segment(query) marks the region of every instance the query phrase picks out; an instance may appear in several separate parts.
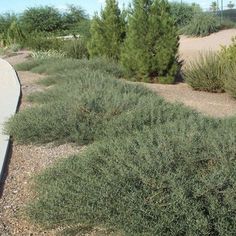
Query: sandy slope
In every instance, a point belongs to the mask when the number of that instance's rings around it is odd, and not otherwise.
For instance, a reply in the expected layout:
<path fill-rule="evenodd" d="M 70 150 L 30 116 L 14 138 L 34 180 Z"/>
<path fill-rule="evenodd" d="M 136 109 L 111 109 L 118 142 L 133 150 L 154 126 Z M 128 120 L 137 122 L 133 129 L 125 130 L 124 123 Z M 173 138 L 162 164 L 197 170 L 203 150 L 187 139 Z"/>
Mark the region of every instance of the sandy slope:
<path fill-rule="evenodd" d="M 186 62 L 190 60 L 195 59 L 197 55 L 199 52 L 203 52 L 210 51 L 210 50 L 215 51 L 219 50 L 222 46 L 226 46 L 231 44 L 233 36 L 234 37 L 236 37 L 236 29 L 228 29 L 230 30 L 225 30 L 212 34 L 209 36 L 201 38 L 193 38 L 191 37 L 181 36 L 180 41 L 180 46 L 179 50 L 180 58 L 184 59 L 185 61 Z"/>
<path fill-rule="evenodd" d="M 227 94 L 217 94 L 197 91 L 193 91 L 187 84 L 183 83 L 173 85 L 147 84 L 148 87 L 162 96 L 167 100 L 171 102 L 179 102 L 184 104 L 206 115 L 214 117 L 224 117 L 231 116 L 236 114 L 236 100 L 232 98 Z M 188 38 L 184 36 L 181 37 L 180 42 L 179 54 L 181 59 L 184 60 L 185 66 L 192 60 L 195 60 L 198 56 L 200 52 L 205 52 L 210 50 L 215 51 L 219 50 L 222 46 L 226 46 L 231 44 L 231 39 L 236 36 L 236 29 L 232 29 L 228 30 L 224 30 L 206 37 L 200 38 Z"/>

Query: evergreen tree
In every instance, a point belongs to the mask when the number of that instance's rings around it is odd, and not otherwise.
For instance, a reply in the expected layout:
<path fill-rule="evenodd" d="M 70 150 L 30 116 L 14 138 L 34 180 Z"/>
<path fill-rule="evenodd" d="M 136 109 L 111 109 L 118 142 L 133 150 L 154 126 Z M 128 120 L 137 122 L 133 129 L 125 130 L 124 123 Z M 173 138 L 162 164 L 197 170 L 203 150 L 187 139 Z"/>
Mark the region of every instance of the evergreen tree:
<path fill-rule="evenodd" d="M 118 6 L 118 2 L 115 0 L 106 0 L 106 4 L 104 10 L 102 10 L 100 16 L 97 13 L 92 20 L 90 32 L 91 32 L 91 39 L 88 48 L 89 48 L 89 52 L 91 56 L 103 56 L 117 60 L 120 58 L 120 53 L 121 45 L 124 39 L 124 33 L 125 29 L 123 15 L 120 10 Z"/>
<path fill-rule="evenodd" d="M 178 49 L 178 40 L 177 29 L 171 16 L 170 11 L 170 7 L 167 1 L 163 0 L 133 0 L 133 9 L 129 16 L 127 36 L 123 48 L 121 57 L 122 63 L 127 70 L 130 76 L 134 76 L 138 79 L 142 80 L 155 81 L 157 78 L 159 81 L 163 80 L 163 75 L 173 80 L 178 68 L 176 56 Z"/>

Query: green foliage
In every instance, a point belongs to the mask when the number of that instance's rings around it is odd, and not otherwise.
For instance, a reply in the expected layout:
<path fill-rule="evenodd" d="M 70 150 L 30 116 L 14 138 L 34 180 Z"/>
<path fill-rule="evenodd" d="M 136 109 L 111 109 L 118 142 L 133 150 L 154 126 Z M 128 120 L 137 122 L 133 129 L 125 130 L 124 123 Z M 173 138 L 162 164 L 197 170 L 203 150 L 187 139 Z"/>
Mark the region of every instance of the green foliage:
<path fill-rule="evenodd" d="M 236 69 L 236 38 L 234 38 L 231 45 L 227 47 L 222 47 L 222 49 L 219 55 L 221 59 L 221 62 L 224 68 L 225 77 L 224 78 L 224 85 L 225 91 L 231 95 L 235 98 L 236 98 L 236 79 L 235 75 Z"/>
<path fill-rule="evenodd" d="M 34 32 L 29 35 L 28 36 L 25 42 L 25 46 L 26 46 L 31 49 L 38 51 L 45 51 L 54 50 L 59 51 L 64 43 L 63 40 L 59 39 L 52 35 L 51 34 L 39 33 Z"/>
<path fill-rule="evenodd" d="M 24 113 L 20 113 L 13 119 L 10 131 L 18 141 L 35 142 L 47 142 L 55 140 L 62 141 L 66 140 L 80 143 L 93 141 L 95 133 L 100 129 L 104 129 L 104 124 L 113 117 L 130 108 L 144 96 L 146 92 L 142 91 L 139 87 L 134 87 L 131 85 L 127 85 L 111 79 L 111 74 L 119 75 L 113 65 L 102 61 L 91 61 L 61 60 L 56 63 L 52 63 L 54 59 L 44 61 L 41 67 L 36 67 L 33 71 L 47 72 L 51 69 L 50 73 L 58 73 L 59 86 L 55 86 L 53 90 L 48 90 L 48 92 L 36 94 L 30 97 L 30 101 L 36 101 L 45 104 L 41 109 L 37 108 L 29 110 Z M 66 75 L 59 76 L 65 68 L 67 72 Z M 30 128 L 24 131 L 23 130 L 26 124 Z M 12 128 L 20 121 L 18 128 Z M 38 119 L 33 119 L 35 114 Z M 46 122 L 46 126 L 42 125 Z M 64 66 L 71 65 L 68 67 Z"/>
<path fill-rule="evenodd" d="M 155 81 L 160 76 L 175 76 L 178 69 L 176 56 L 178 49 L 178 42 L 177 29 L 174 24 L 174 22 L 170 14 L 170 8 L 168 2 L 161 0 L 133 0 L 133 12 L 129 15 L 127 35 L 122 52 L 122 63 L 126 69 L 129 77 L 133 76 L 138 80 L 142 80 L 149 77 L 149 81 Z"/>
<path fill-rule="evenodd" d="M 187 35 L 198 36 L 206 36 L 211 34 L 212 33 L 219 31 L 220 27 L 220 23 L 216 16 L 212 15 L 214 14 L 206 13 L 199 13 L 201 14 L 196 14 L 189 24 L 185 26 L 182 30 L 182 34 L 183 33 Z"/>
<path fill-rule="evenodd" d="M 14 23 L 12 22 L 17 22 L 17 16 L 14 14 L 9 13 L 5 13 L 5 14 L 0 15 L 0 42 L 1 46 L 8 46 L 9 44 L 8 30 L 11 26 Z"/>
<path fill-rule="evenodd" d="M 80 39 L 77 39 L 65 41 L 61 49 L 65 55 L 69 57 L 78 59 L 87 58 L 89 57 L 87 46 L 85 40 L 82 38 L 78 38 Z"/>
<path fill-rule="evenodd" d="M 227 71 L 225 72 L 226 74 L 224 82 L 224 87 L 225 91 L 231 95 L 232 97 L 236 98 L 236 64 L 229 64 L 227 67 Z"/>
<path fill-rule="evenodd" d="M 119 8 L 117 0 L 106 0 L 106 4 L 104 9 L 102 10 L 100 16 L 96 14 L 92 20 L 90 34 L 91 32 L 91 38 L 89 44 L 89 52 L 92 57 L 103 56 L 117 60 L 120 58 L 120 53 L 121 45 L 124 39 L 125 31 L 124 19 L 121 17 L 123 16 Z"/>
<path fill-rule="evenodd" d="M 36 7 L 28 8 L 28 9 L 24 11 L 20 19 L 22 26 L 26 32 L 31 33 L 35 31 L 40 32 L 51 32 L 59 30 L 61 25 L 62 25 L 62 18 L 60 13 L 56 8 L 48 6 L 43 6 L 45 7 Z"/>
<path fill-rule="evenodd" d="M 64 29 L 74 32 L 78 32 L 76 29 L 77 25 L 81 22 L 86 21 L 88 20 L 88 16 L 84 10 L 80 7 L 72 4 L 67 6 L 67 10 L 62 16 L 63 25 L 63 29 Z"/>
<path fill-rule="evenodd" d="M 221 62 L 219 55 L 217 53 L 209 52 L 208 53 L 200 54 L 198 59 L 195 61 L 190 62 L 186 69 L 184 73 L 185 75 L 185 79 L 188 84 L 196 90 L 199 90 L 211 92 L 222 92 L 224 89 L 223 77 L 224 75 L 224 66 Z"/>
<path fill-rule="evenodd" d="M 17 141 L 28 142 L 66 141 L 85 142 L 98 141 L 89 146 L 81 154 L 60 162 L 37 177 L 35 191 L 39 194 L 27 209 L 31 220 L 49 228 L 60 226 L 73 229 L 66 232 L 75 234 L 81 231 L 81 227 L 88 230 L 86 226 L 112 229 L 116 234 L 128 235 L 233 235 L 236 230 L 235 200 L 236 166 L 235 158 L 236 152 L 235 146 L 236 138 L 235 134 L 236 124 L 235 118 L 224 120 L 217 120 L 204 117 L 180 105 L 167 103 L 155 94 L 142 87 L 133 85 L 114 79 L 106 67 L 108 63 L 103 63 L 98 66 L 98 62 L 83 60 L 62 59 L 58 60 L 52 59 L 24 63 L 22 67 L 38 72 L 50 74 L 56 84 L 52 88 L 43 93 L 35 94 L 31 101 L 37 102 L 41 105 L 24 111 L 13 117 L 8 125 L 9 132 Z M 79 229 L 76 225 L 82 225 Z"/>
<path fill-rule="evenodd" d="M 15 21 L 13 21 L 8 29 L 7 33 L 8 43 L 9 44 L 14 44 L 19 43 L 23 44 L 24 43 L 26 38 L 21 28 L 17 22 Z"/>
<path fill-rule="evenodd" d="M 196 14 L 203 11 L 202 10 L 199 4 L 192 4 L 176 2 L 170 2 L 171 11 L 171 15 L 173 16 L 175 23 L 178 27 L 182 27 L 186 25 L 191 21 L 195 14 Z"/>
<path fill-rule="evenodd" d="M 220 92 L 225 91 L 231 95 L 236 98 L 236 79 L 235 75 L 236 69 L 236 42 L 234 38 L 231 45 L 227 47 L 222 47 L 221 51 L 217 53 L 209 52 L 211 53 L 203 54 L 200 56 L 198 61 L 190 63 L 190 65 L 186 68 L 185 73 L 185 78 L 186 82 L 196 90 L 200 90 L 214 92 Z"/>

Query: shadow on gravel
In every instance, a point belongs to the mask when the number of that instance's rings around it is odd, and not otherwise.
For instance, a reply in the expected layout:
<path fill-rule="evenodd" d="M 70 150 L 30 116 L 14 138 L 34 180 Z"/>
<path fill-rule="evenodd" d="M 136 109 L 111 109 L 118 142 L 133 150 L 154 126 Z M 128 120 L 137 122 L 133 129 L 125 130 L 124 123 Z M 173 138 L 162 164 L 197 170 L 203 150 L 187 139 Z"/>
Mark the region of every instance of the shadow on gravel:
<path fill-rule="evenodd" d="M 2 176 L 0 176 L 0 198 L 2 198 L 4 190 L 5 184 L 5 182 L 8 176 L 9 170 L 9 166 L 11 161 L 12 155 L 12 150 L 13 144 L 12 146 L 12 141 L 10 141 L 8 146 L 7 155 L 5 159 L 5 160 L 2 172 Z"/>

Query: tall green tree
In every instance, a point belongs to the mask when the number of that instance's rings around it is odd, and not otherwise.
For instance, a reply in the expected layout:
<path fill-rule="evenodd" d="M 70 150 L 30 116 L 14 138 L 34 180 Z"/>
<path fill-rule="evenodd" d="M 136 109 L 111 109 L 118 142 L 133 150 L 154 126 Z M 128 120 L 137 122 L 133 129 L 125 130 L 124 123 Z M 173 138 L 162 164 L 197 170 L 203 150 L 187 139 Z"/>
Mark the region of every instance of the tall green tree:
<path fill-rule="evenodd" d="M 104 56 L 118 61 L 120 57 L 121 45 L 124 39 L 125 33 L 125 22 L 123 17 L 124 15 L 119 8 L 117 0 L 106 0 L 105 8 L 101 11 L 100 15 L 96 14 L 92 20 L 90 34 L 91 32 L 91 39 L 88 46 L 90 55 L 93 57 L 96 56 Z"/>
<path fill-rule="evenodd" d="M 176 55 L 178 50 L 178 40 L 177 29 L 170 13 L 170 7 L 167 1 L 163 0 L 133 0 L 133 9 L 129 15 L 127 35 L 122 52 L 121 59 L 122 63 L 127 70 L 130 76 L 134 76 L 138 79 L 152 81 L 157 79 L 161 80 L 163 76 L 169 77 L 168 79 L 176 74 L 178 66 Z"/>

